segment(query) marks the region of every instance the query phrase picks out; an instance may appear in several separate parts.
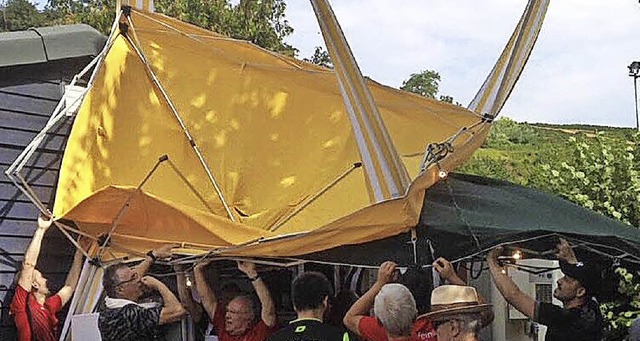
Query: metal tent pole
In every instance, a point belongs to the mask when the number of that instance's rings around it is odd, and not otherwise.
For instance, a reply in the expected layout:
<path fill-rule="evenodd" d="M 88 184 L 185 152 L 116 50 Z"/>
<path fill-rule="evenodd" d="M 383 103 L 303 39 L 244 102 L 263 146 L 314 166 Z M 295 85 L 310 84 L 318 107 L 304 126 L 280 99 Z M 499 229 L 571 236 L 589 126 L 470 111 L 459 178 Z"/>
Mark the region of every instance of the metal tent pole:
<path fill-rule="evenodd" d="M 224 207 L 230 220 L 232 221 L 236 221 L 234 216 L 230 208 L 225 199 L 223 194 L 208 165 L 197 145 L 172 101 L 165 90 L 140 49 L 128 34 L 124 34 L 125 37 L 145 66 L 146 70 L 150 76 L 153 83 L 160 92 L 180 126 L 184 134 L 199 160 Z M 133 24 L 129 17 L 127 17 L 130 26 L 133 28 Z"/>

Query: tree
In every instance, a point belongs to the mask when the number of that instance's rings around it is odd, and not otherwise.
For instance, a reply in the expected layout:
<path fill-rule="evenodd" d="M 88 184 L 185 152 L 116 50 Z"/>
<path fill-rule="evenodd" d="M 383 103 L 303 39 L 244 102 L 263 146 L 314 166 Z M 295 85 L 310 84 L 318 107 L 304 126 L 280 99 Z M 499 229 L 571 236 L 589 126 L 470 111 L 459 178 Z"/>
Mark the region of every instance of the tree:
<path fill-rule="evenodd" d="M 103 34 L 108 34 L 111 28 L 115 16 L 116 0 L 51 0 L 44 12 L 47 18 L 46 25 L 64 25 L 82 23 L 92 26 Z"/>
<path fill-rule="evenodd" d="M 261 47 L 290 56 L 295 56 L 298 50 L 283 40 L 294 31 L 285 18 L 286 0 L 241 0 L 235 5 L 229 0 L 155 0 L 156 11 L 236 39 L 247 40 Z M 49 4 L 42 13 L 35 10 L 28 13 L 27 18 L 44 18 L 41 25 L 84 23 L 97 29 L 104 34 L 108 34 L 115 16 L 116 0 L 49 0 Z M 8 0 L 14 2 L 26 2 L 26 0 Z M 20 25 L 21 29 L 26 25 Z"/>
<path fill-rule="evenodd" d="M 452 96 L 448 95 L 440 95 L 439 98 L 440 101 L 448 103 L 458 105 L 456 106 L 461 106 L 463 105 L 459 102 L 455 101 L 455 103 L 454 104 L 454 99 Z"/>
<path fill-rule="evenodd" d="M 326 51 L 320 46 L 316 46 L 315 49 L 314 54 L 310 57 L 312 58 L 306 58 L 303 60 L 317 65 L 319 65 L 328 68 L 333 68 L 333 66 L 329 53 Z"/>
<path fill-rule="evenodd" d="M 227 0 L 157 0 L 156 5 L 157 11 L 204 28 L 238 39 L 247 40 L 261 47 L 290 56 L 295 56 L 298 50 L 292 46 L 284 42 L 285 38 L 292 33 L 293 29 L 285 18 L 286 4 L 284 0 L 241 0 L 237 5 L 233 5 Z"/>
<path fill-rule="evenodd" d="M 8 0 L 5 5 L 1 7 L 2 11 L 2 15 L 0 18 L 0 31 L 15 31 L 26 30 L 32 27 L 42 26 L 44 20 L 44 16 L 36 8 L 33 4 L 26 0 Z"/>
<path fill-rule="evenodd" d="M 562 196 L 583 206 L 635 226 L 640 226 L 640 168 L 637 160 L 640 155 L 639 141 L 637 137 L 630 141 L 609 138 L 602 133 L 598 133 L 593 137 L 583 141 L 571 136 L 569 147 L 572 153 L 571 158 L 558 164 L 545 164 L 542 169 L 549 174 L 549 179 L 540 184 L 546 186 L 550 190 Z"/>
<path fill-rule="evenodd" d="M 439 73 L 433 70 L 426 70 L 419 73 L 411 74 L 409 79 L 405 80 L 400 88 L 400 89 L 411 92 L 415 93 L 422 96 L 435 99 L 439 89 L 439 83 L 441 79 Z"/>

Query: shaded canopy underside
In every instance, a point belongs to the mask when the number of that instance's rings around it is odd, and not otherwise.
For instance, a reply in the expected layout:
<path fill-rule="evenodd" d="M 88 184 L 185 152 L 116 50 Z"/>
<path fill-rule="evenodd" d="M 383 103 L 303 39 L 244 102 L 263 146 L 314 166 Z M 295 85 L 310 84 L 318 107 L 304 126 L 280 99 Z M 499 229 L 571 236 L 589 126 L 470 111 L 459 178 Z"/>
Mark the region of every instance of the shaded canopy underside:
<path fill-rule="evenodd" d="M 636 228 L 574 204 L 558 197 L 506 182 L 482 177 L 452 173 L 448 178 L 427 189 L 419 223 L 417 227 L 417 263 L 429 265 L 432 261 L 429 241 L 434 249 L 434 256 L 455 260 L 478 254 L 478 259 L 483 259 L 485 251 L 498 244 L 512 244 L 532 251 L 532 256 L 544 256 L 544 252 L 554 248 L 559 236 L 563 236 L 578 246 L 578 250 L 589 252 L 593 255 L 607 255 L 611 258 L 619 257 L 621 261 L 630 260 L 633 267 L 640 268 L 640 230 Z M 403 233 L 395 236 L 359 245 L 346 246 L 297 257 L 305 260 L 376 266 L 387 260 L 391 259 L 404 266 L 414 263 L 410 233 Z M 551 252 L 546 255 L 551 257 L 555 254 Z"/>
<path fill-rule="evenodd" d="M 237 246 L 260 240 L 301 233 L 305 235 L 247 247 L 249 255 L 290 256 L 383 238 L 405 231 L 417 223 L 425 189 L 437 181 L 437 168 L 418 174 L 426 145 L 441 142 L 469 126 L 453 144 L 454 152 L 439 163 L 444 170 L 452 170 L 467 159 L 486 137 L 490 125 L 481 123 L 480 117 L 464 108 L 410 94 L 369 81 L 368 85 L 396 147 L 413 180 L 406 196 L 371 206 L 362 169 L 358 165 L 360 158 L 334 72 L 330 70 L 268 52 L 246 42 L 230 39 L 158 14 L 132 11 L 129 33 L 116 35 L 96 78 L 77 115 L 63 160 L 54 210 L 56 216 L 74 221 L 81 229 L 95 236 L 109 232 L 114 227 L 113 243 L 140 252 L 165 241 L 181 243 L 186 253 Z M 235 222 L 230 220 L 192 144 L 197 146 L 231 209 Z M 189 134 L 183 130 L 162 91 L 153 82 L 154 74 Z M 149 63 L 150 71 L 135 51 L 136 45 Z M 151 171 L 164 154 L 170 159 Z"/>

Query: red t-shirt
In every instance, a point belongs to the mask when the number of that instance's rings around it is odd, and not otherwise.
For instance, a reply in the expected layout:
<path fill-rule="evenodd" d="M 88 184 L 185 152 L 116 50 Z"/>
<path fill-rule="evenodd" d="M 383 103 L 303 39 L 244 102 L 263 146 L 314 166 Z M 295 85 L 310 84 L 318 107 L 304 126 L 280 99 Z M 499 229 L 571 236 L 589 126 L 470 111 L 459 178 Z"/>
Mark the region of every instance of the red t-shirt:
<path fill-rule="evenodd" d="M 275 329 L 275 326 L 271 327 L 268 326 L 261 320 L 252 327 L 246 334 L 239 336 L 233 336 L 228 334 L 225 329 L 225 308 L 218 308 L 216 310 L 214 318 L 212 323 L 218 335 L 219 341 L 263 341 L 274 333 Z"/>
<path fill-rule="evenodd" d="M 14 317 L 15 323 L 17 328 L 19 341 L 32 341 L 32 331 L 35 335 L 35 339 L 45 341 L 56 341 L 58 336 L 58 319 L 55 315 L 62 309 L 62 301 L 59 295 L 54 295 L 46 299 L 44 305 L 40 305 L 34 296 L 17 284 L 14 296 L 10 308 L 10 312 Z M 31 317 L 31 325 L 30 327 L 27 311 L 27 300 Z"/>
<path fill-rule="evenodd" d="M 383 326 L 379 324 L 375 317 L 365 316 L 360 319 L 358 327 L 359 332 L 367 341 L 388 341 L 386 332 Z M 424 341 L 437 341 L 437 337 L 436 332 L 432 324 L 429 320 L 423 318 L 414 322 L 413 329 L 413 340 Z"/>

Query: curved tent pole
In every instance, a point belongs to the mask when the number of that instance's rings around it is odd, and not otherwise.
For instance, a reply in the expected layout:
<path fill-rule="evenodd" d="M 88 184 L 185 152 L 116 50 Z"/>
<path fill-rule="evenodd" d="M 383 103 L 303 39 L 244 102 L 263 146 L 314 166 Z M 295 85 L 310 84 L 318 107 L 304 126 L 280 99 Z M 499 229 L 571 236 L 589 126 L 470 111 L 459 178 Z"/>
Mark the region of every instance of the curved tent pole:
<path fill-rule="evenodd" d="M 512 53 L 505 68 L 504 72 L 506 76 L 511 75 L 515 63 L 518 58 L 523 52 L 521 48 L 525 36 L 531 28 L 527 28 L 524 32 L 520 31 L 514 44 L 514 49 L 518 53 Z M 504 102 L 499 99 L 504 96 L 505 97 L 509 95 L 504 93 L 507 86 L 507 81 L 503 80 L 500 84 L 497 92 L 496 99 L 491 107 L 488 112 L 492 114 L 497 114 L 503 106 Z M 523 19 L 525 23 L 529 21 L 533 12 L 527 9 L 523 15 Z M 527 7 L 535 5 L 533 3 L 529 3 Z M 514 88 L 509 89 L 509 93 Z M 518 75 L 515 77 L 519 77 L 519 73 Z"/>
<path fill-rule="evenodd" d="M 333 11 L 327 0 L 310 0 L 328 50 L 334 65 L 339 87 L 350 119 L 355 138 L 364 167 L 370 199 L 373 203 L 377 203 L 405 195 L 409 187 L 411 180 L 407 171 L 399 156 L 369 89 L 350 49 Z"/>
<path fill-rule="evenodd" d="M 169 107 L 174 116 L 178 122 L 183 132 L 189 143 L 199 160 L 224 207 L 230 220 L 235 222 L 236 220 L 221 190 L 201 152 L 172 101 L 149 64 L 140 48 L 139 48 L 128 34 L 122 34 L 126 39 L 134 50 L 145 66 L 146 71 L 150 75 L 152 82 L 160 92 L 163 98 Z M 127 17 L 127 21 L 131 27 L 135 30 L 133 23 L 129 17 Z"/>
<path fill-rule="evenodd" d="M 495 117 L 499 113 L 514 87 L 522 72 L 539 35 L 550 0 L 529 0 L 524 12 L 520 20 L 497 62 L 481 87 L 467 108 L 479 114 L 487 113 Z"/>

